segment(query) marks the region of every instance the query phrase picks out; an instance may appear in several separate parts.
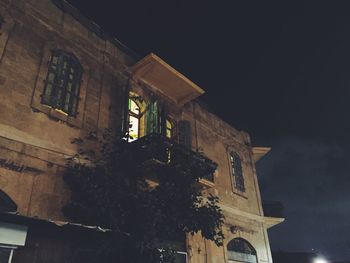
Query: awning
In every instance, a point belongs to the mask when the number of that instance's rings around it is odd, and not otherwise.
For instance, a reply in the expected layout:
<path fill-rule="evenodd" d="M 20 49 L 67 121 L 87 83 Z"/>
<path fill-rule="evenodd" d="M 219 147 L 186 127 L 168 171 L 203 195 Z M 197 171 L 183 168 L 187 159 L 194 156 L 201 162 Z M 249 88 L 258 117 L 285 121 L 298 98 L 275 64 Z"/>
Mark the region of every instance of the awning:
<path fill-rule="evenodd" d="M 6 245 L 9 246 L 24 246 L 25 244 L 27 233 L 27 226 L 2 222 L 0 220 L 0 244 Z"/>
<path fill-rule="evenodd" d="M 162 94 L 171 100 L 178 105 L 183 105 L 188 102 L 196 98 L 204 93 L 204 90 L 180 73 L 173 68 L 156 55 L 151 53 L 131 67 L 131 72 L 134 79 L 139 81 L 151 88 L 156 92 L 158 92 Z"/>
<path fill-rule="evenodd" d="M 259 160 L 271 150 L 271 148 L 269 147 L 253 147 L 253 158 L 254 162 L 257 162 Z"/>
<path fill-rule="evenodd" d="M 29 228 L 33 226 L 46 227 L 73 229 L 91 230 L 97 232 L 111 232 L 112 230 L 107 228 L 99 227 L 101 226 L 88 225 L 77 223 L 47 219 L 43 219 L 41 218 L 22 215 L 18 213 L 6 212 L 0 213 L 0 222 L 12 224 L 16 224 L 23 225 Z"/>

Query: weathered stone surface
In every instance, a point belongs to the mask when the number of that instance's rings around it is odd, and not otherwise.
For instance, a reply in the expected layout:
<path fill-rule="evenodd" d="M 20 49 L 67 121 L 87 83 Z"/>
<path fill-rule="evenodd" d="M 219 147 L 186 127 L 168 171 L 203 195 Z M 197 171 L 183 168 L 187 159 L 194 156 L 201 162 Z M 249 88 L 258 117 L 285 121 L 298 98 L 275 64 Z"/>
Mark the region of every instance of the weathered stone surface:
<path fill-rule="evenodd" d="M 20 214 L 56 220 L 65 220 L 60 209 L 69 198 L 70 194 L 62 178 L 66 158 L 77 152 L 77 146 L 70 143 L 72 139 L 86 135 L 91 131 L 101 132 L 106 128 L 121 131 L 127 85 L 147 102 L 155 92 L 149 87 L 129 78 L 128 67 L 136 62 L 136 58 L 131 56 L 120 47 L 98 33 L 98 27 L 93 31 L 70 14 L 61 10 L 49 0 L 0 0 L 0 15 L 5 15 L 5 26 L 1 29 L 0 46 L 0 189 L 6 192 L 17 203 Z M 249 136 L 244 132 L 238 131 L 204 108 L 195 100 L 182 107 L 177 107 L 162 94 L 156 94 L 161 102 L 167 105 L 171 117 L 174 121 L 189 120 L 192 128 L 192 150 L 200 150 L 219 165 L 214 180 L 215 187 L 205 190 L 219 196 L 226 215 L 226 223 L 224 231 L 228 241 L 236 237 L 241 237 L 249 241 L 257 250 L 259 262 L 272 262 L 263 214 Z M 47 72 L 47 64 L 50 58 L 51 50 L 58 48 L 74 53 L 79 59 L 84 69 L 83 80 L 77 117 L 70 117 L 40 103 Z M 204 240 L 198 235 L 187 237 L 189 259 L 190 263 L 217 262 L 227 262 L 227 251 L 225 246 L 218 248 L 214 244 Z M 234 186 L 229 156 L 230 151 L 237 152 L 242 161 L 246 192 L 240 192 Z M 229 230 L 234 225 L 238 231 L 233 233 Z"/>

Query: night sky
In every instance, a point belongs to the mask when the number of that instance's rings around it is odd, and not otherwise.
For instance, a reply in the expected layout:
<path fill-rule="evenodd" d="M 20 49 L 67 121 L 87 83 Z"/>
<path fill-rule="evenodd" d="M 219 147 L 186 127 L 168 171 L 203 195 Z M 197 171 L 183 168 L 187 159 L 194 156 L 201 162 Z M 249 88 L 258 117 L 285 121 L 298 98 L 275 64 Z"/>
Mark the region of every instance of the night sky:
<path fill-rule="evenodd" d="M 272 151 L 258 163 L 258 173 L 263 199 L 280 201 L 284 203 L 286 222 L 268 231 L 273 250 L 304 251 L 313 251 L 330 258 L 350 260 L 350 155 L 349 150 L 350 140 L 350 3 L 338 1 L 241 1 L 184 1 L 103 1 L 69 0 L 86 16 L 101 26 L 141 56 L 154 52 L 205 90 L 204 98 L 213 111 L 235 127 L 249 132 L 255 146 L 272 146 Z"/>

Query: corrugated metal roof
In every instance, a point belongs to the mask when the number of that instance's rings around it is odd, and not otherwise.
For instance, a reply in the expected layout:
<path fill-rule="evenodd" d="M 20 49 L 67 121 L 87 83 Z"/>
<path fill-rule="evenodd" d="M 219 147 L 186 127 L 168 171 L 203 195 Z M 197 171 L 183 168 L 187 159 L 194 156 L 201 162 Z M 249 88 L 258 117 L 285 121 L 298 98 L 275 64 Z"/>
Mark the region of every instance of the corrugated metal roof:
<path fill-rule="evenodd" d="M 87 225 L 76 223 L 65 221 L 54 220 L 48 219 L 44 219 L 36 217 L 25 216 L 20 214 L 17 212 L 3 212 L 1 213 L 0 214 L 0 220 L 4 220 L 8 222 L 15 223 L 21 223 L 25 225 L 27 225 L 33 223 L 41 223 L 59 227 L 67 227 L 67 226 L 75 228 L 86 229 L 104 233 L 113 231 L 111 229 L 105 228 L 99 226 Z"/>

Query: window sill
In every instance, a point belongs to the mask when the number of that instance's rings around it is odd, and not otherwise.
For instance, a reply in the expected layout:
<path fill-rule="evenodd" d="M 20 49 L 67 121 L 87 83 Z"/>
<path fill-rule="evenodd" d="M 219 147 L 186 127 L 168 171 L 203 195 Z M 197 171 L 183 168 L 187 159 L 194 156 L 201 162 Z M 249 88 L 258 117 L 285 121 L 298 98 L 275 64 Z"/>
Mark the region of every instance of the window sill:
<path fill-rule="evenodd" d="M 78 118 L 70 116 L 66 113 L 61 110 L 52 108 L 51 106 L 45 105 L 44 104 L 34 105 L 32 103 L 32 107 L 33 111 L 37 112 L 41 112 L 47 114 L 49 118 L 54 120 L 57 121 L 62 121 L 73 127 L 82 128 L 81 123 L 81 122 Z"/>
<path fill-rule="evenodd" d="M 247 193 L 246 192 L 242 192 L 238 190 L 236 190 L 236 189 L 232 191 L 232 194 L 237 195 L 240 197 L 245 198 L 243 199 L 248 199 Z"/>

